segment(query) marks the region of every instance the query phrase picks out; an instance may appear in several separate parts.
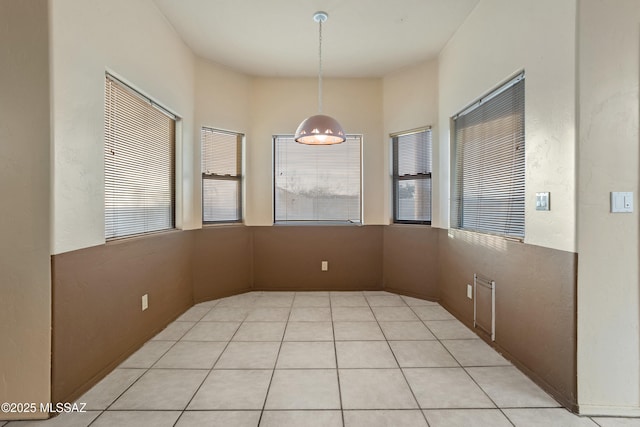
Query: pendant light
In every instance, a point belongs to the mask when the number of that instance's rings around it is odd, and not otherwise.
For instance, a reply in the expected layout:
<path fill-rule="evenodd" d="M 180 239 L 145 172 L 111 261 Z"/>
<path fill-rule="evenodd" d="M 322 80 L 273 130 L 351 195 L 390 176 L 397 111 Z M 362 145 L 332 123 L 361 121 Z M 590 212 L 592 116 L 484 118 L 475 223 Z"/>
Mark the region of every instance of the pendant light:
<path fill-rule="evenodd" d="M 318 83 L 318 106 L 319 114 L 309 117 L 302 122 L 298 127 L 295 134 L 295 141 L 299 143 L 311 145 L 325 145 L 338 144 L 344 142 L 346 138 L 343 128 L 334 118 L 322 114 L 322 25 L 327 19 L 329 15 L 325 12 L 316 12 L 313 16 L 314 21 L 319 23 L 319 60 Z"/>

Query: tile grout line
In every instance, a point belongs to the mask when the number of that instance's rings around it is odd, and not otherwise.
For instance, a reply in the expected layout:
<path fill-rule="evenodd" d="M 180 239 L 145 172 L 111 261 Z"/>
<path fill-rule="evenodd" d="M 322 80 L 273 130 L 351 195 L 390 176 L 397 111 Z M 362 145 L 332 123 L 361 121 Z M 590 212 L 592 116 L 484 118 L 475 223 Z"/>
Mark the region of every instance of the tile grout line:
<path fill-rule="evenodd" d="M 499 406 L 494 400 L 484 389 L 476 380 L 467 370 L 464 366 L 461 366 L 464 371 L 471 379 L 489 399 L 495 406 L 511 424 L 515 427 L 515 425 L 511 419 L 511 418 L 507 416 L 502 407 Z"/>
<path fill-rule="evenodd" d="M 442 342 L 442 341 L 427 325 L 425 320 L 420 319 L 426 328 L 431 332 L 438 342 L 453 359 L 457 362 L 459 366 L 465 373 L 482 392 L 489 400 L 502 414 L 512 426 L 516 427 L 511 420 L 484 389 L 477 382 L 460 362 Z M 420 316 L 415 311 L 412 307 L 410 307 L 413 312 L 420 318 Z M 441 305 L 437 306 L 441 307 L 444 309 Z"/>
<path fill-rule="evenodd" d="M 342 426 L 345 427 L 344 407 L 343 403 L 341 387 L 338 361 L 335 331 L 333 316 L 333 306 L 331 298 L 331 294 L 329 294 L 329 303 L 331 326 L 332 330 L 334 353 L 336 368 L 336 372 L 338 384 L 338 389 L 340 405 L 340 411 Z"/>
<path fill-rule="evenodd" d="M 275 374 L 278 361 L 286 333 L 293 306 L 295 299 L 295 291 L 293 297 L 289 306 L 289 312 L 285 323 L 285 327 L 283 331 L 278 350 L 274 363 L 272 373 L 264 398 L 263 406 L 262 407 L 258 421 L 258 427 L 262 420 L 264 414 L 269 393 Z"/>
<path fill-rule="evenodd" d="M 429 426 L 429 423 L 424 412 L 421 407 L 419 402 L 402 368 L 399 363 L 395 354 L 384 331 L 380 325 L 379 321 L 374 311 L 371 307 L 369 300 L 365 295 L 365 300 L 366 300 L 377 324 L 385 338 L 385 342 L 386 342 L 389 349 L 407 386 L 410 391 L 415 402 L 418 410 L 422 416 L 425 421 L 426 425 Z M 399 296 L 398 296 L 407 307 L 408 305 L 404 300 Z"/>
<path fill-rule="evenodd" d="M 380 323 L 385 321 L 379 320 L 373 308 L 364 292 L 359 292 L 365 300 L 369 309 L 373 313 L 373 318 L 381 331 L 384 339 L 378 340 L 363 340 L 370 342 L 376 342 L 385 341 L 390 350 L 403 377 L 410 390 L 415 401 L 428 426 L 429 424 L 424 410 L 443 410 L 447 411 L 464 410 L 491 410 L 498 409 L 510 424 L 514 425 L 513 421 L 508 417 L 504 410 L 567 410 L 561 406 L 550 407 L 546 406 L 511 406 L 499 407 L 496 403 L 471 375 L 469 369 L 480 367 L 503 367 L 512 365 L 463 365 L 443 343 L 447 341 L 477 340 L 479 338 L 453 338 L 441 339 L 430 329 L 426 322 L 431 320 L 421 319 L 418 314 L 419 321 L 433 335 L 434 339 L 428 340 L 415 339 L 411 340 L 389 340 Z M 143 346 L 152 341 L 171 341 L 171 345 L 159 355 L 149 367 L 141 368 L 132 367 L 126 368 L 115 367 L 116 369 L 127 370 L 134 369 L 143 371 L 138 377 L 107 405 L 106 409 L 88 410 L 98 414 L 86 426 L 91 426 L 106 413 L 125 412 L 180 412 L 173 426 L 177 425 L 187 411 L 187 408 L 214 370 L 215 365 L 219 360 L 235 337 L 243 324 L 252 322 L 248 318 L 255 306 L 250 304 L 247 308 L 247 312 L 239 323 L 235 331 L 230 338 L 226 340 L 226 344 L 209 369 L 205 368 L 186 368 L 156 367 L 159 361 L 180 342 L 217 342 L 205 340 L 183 340 L 184 336 L 200 323 L 207 322 L 202 319 L 218 306 L 219 302 L 214 305 L 198 320 L 194 321 L 192 326 L 184 331 L 176 341 L 170 340 L 159 340 L 149 339 Z M 392 341 L 412 341 L 416 342 L 429 341 L 437 341 L 455 361 L 458 365 L 473 382 L 487 397 L 495 408 L 452 408 L 448 407 L 440 408 L 421 408 L 416 396 L 410 385 L 403 369 L 400 365 L 391 345 Z M 189 400 L 184 409 L 180 410 L 172 409 L 112 409 L 113 405 L 148 373 L 152 371 L 159 371 L 162 370 L 192 370 L 209 371 L 204 378 Z M 334 347 L 334 353 L 336 368 L 342 425 L 345 426 L 345 412 L 362 410 L 367 411 L 412 411 L 413 409 L 396 408 L 384 409 L 375 409 L 365 408 L 349 410 L 344 409 L 341 390 L 335 331 L 335 323 L 333 319 L 333 307 L 332 294 L 328 292 L 329 310 L 333 340 L 323 342 L 332 342 Z M 275 373 L 276 368 L 289 324 L 291 320 L 292 313 L 298 293 L 294 291 L 292 300 L 289 306 L 289 312 L 280 341 L 235 341 L 239 342 L 280 342 L 278 352 L 272 369 L 272 373 L 263 402 L 262 409 L 240 409 L 232 411 L 247 412 L 255 412 L 260 411 L 258 425 L 260 424 L 266 409 L 266 403 Z M 336 411 L 332 409 L 283 409 L 268 410 L 276 412 L 299 411 L 304 412 L 311 411 Z M 404 307 L 408 307 L 412 313 L 417 314 L 416 309 L 423 307 L 419 305 L 413 306 L 409 305 L 400 295 L 395 295 L 402 299 Z M 591 417 L 572 413 L 567 411 L 571 415 L 575 415 L 591 421 L 597 426 L 602 425 Z M 221 409 L 203 409 L 197 411 L 210 412 L 230 411 L 231 409 L 219 408 Z M 352 370 L 367 369 L 389 369 L 387 368 L 363 368 L 343 368 Z M 392 305 L 388 306 L 384 305 L 378 306 L 374 307 L 399 308 L 403 306 Z M 415 320 L 393 320 L 387 322 L 415 322 Z M 319 320 L 304 321 L 297 322 L 313 324 Z M 246 370 L 251 368 L 232 368 L 223 370 Z M 364 341 L 360 339 L 340 340 L 345 342 L 354 341 Z M 176 320 L 171 323 L 180 322 L 192 322 L 191 320 Z M 250 303 L 254 304 L 263 296 L 262 294 Z M 319 308 L 315 306 L 304 306 L 296 308 Z M 0 422 L 0 427 L 8 424 L 4 420 Z M 270 322 L 262 320 L 254 320 L 253 322 Z M 450 367 L 434 367 L 428 369 L 439 368 L 452 368 Z M 309 342 L 308 341 L 291 341 L 294 342 Z M 284 368 L 283 370 L 300 368 L 293 368 Z M 278 307 L 263 307 L 269 309 Z M 443 318 L 439 321 L 448 321 Z M 233 306 L 224 308 L 237 308 Z M 349 309 L 355 307 L 343 307 Z M 358 321 L 348 321 L 351 322 L 358 323 Z M 214 320 L 213 322 L 222 322 Z M 263 368 L 267 370 L 271 368 Z"/>
<path fill-rule="evenodd" d="M 209 370 L 209 373 L 205 376 L 203 380 L 194 392 L 182 411 L 181 411 L 173 426 L 175 427 L 186 411 L 188 407 L 191 403 L 206 381 L 210 376 L 214 370 L 215 365 L 220 359 L 237 333 L 244 321 L 243 319 L 238 326 L 235 331 L 226 343 L 226 344 L 214 362 Z M 207 314 L 211 312 L 218 304 L 216 304 Z M 248 317 L 248 311 L 244 318 Z M 195 324 L 201 323 L 202 319 L 199 321 Z"/>
<path fill-rule="evenodd" d="M 105 409 L 101 410 L 99 415 L 90 422 L 87 426 L 88 427 L 92 425 L 105 413 L 110 410 L 114 403 L 126 393 L 130 389 L 145 375 L 156 365 L 159 360 L 163 357 L 179 342 L 181 338 L 185 336 L 199 321 L 196 321 L 189 329 L 185 330 L 183 334 L 176 341 L 168 340 L 154 340 L 157 341 L 172 341 L 173 343 L 158 357 L 156 361 L 151 364 L 148 368 L 137 368 L 133 367 L 129 368 L 120 368 L 116 367 L 116 369 L 144 369 L 144 372 L 134 381 L 127 387 L 115 398 L 111 402 Z M 144 343 L 143 346 L 152 341 L 154 341 L 152 337 L 151 339 Z M 209 311 L 202 316 L 203 317 L 211 311 L 215 306 L 215 304 Z M 170 325 L 178 321 L 177 319 L 170 323 Z M 157 335 L 163 331 L 160 331 Z M 166 327 L 162 330 L 166 329 Z"/>
<path fill-rule="evenodd" d="M 176 345 L 180 341 L 179 340 L 175 341 L 171 341 L 174 342 L 158 357 L 156 361 L 152 363 L 149 367 L 145 368 L 137 368 L 133 367 L 125 368 L 120 368 L 116 367 L 116 369 L 142 369 L 145 371 L 139 376 L 115 398 L 107 405 L 105 409 L 100 409 L 101 413 L 93 420 L 86 426 L 88 427 L 94 424 L 94 422 L 110 409 L 115 403 L 145 375 L 150 372 L 154 365 Z M 183 336 L 197 324 L 195 321 L 193 326 L 184 332 Z M 143 346 L 152 341 L 152 340 L 147 341 Z"/>
<path fill-rule="evenodd" d="M 531 406 L 524 407 L 520 406 L 510 407 L 500 407 L 494 400 L 484 389 L 469 372 L 467 368 L 489 368 L 512 367 L 514 366 L 510 363 L 507 365 L 488 365 L 468 366 L 464 366 L 459 362 L 458 362 L 463 370 L 480 389 L 503 415 L 514 427 L 515 425 L 509 416 L 505 413 L 503 409 L 558 409 L 556 408 L 566 409 L 561 406 L 553 407 L 529 407 Z M 447 339 L 441 339 L 434 334 L 435 337 L 452 357 L 457 361 L 455 357 L 441 341 L 447 341 Z M 433 333 L 429 328 L 425 320 L 421 319 L 425 326 Z M 480 341 L 484 343 L 483 339 L 477 338 L 471 338 L 468 340 L 473 340 L 480 339 Z M 491 346 L 491 350 L 495 352 L 495 349 Z M 464 327 L 469 328 L 461 322 Z M 454 318 L 450 320 L 460 320 Z M 440 321 L 447 321 L 444 319 Z M 436 319 L 431 321 L 437 321 Z M 453 338 L 448 340 L 454 340 Z"/>

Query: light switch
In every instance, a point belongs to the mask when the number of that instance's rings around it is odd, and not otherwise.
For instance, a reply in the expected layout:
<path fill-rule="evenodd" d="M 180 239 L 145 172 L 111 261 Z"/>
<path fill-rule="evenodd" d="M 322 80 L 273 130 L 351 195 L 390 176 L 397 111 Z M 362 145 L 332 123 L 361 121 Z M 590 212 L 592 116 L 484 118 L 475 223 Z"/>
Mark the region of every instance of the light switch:
<path fill-rule="evenodd" d="M 538 192 L 540 193 L 536 193 L 536 210 L 543 211 L 549 211 L 550 209 L 550 193 L 548 192 Z"/>
<path fill-rule="evenodd" d="M 611 213 L 624 213 L 633 212 L 633 192 L 611 192 Z"/>

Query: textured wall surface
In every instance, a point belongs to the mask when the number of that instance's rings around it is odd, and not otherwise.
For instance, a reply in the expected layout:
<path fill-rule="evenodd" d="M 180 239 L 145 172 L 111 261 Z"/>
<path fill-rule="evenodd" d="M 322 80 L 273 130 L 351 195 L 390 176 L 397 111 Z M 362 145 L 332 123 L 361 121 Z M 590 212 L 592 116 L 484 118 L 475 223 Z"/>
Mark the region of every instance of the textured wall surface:
<path fill-rule="evenodd" d="M 19 0 L 2 0 L 0 4 L 0 142 L 0 218 L 0 333 L 0 402 L 50 402 L 50 348 L 51 306 L 49 256 L 50 229 L 49 222 L 49 180 L 50 160 L 49 151 L 50 135 L 48 2 L 44 0 L 23 1 Z M 1 418 L 44 418 L 49 414 L 2 414 Z"/>

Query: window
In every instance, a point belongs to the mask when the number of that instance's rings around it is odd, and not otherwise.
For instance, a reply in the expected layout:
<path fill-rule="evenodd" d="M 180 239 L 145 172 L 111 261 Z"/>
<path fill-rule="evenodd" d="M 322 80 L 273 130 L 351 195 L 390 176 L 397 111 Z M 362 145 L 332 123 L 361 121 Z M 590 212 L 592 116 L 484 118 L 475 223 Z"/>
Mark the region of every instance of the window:
<path fill-rule="evenodd" d="M 174 228 L 175 194 L 174 190 L 175 134 L 176 117 L 166 111 L 148 99 L 107 74 L 105 85 L 105 238 L 110 239 L 170 229 Z"/>
<path fill-rule="evenodd" d="M 229 222 L 240 222 L 242 217 L 241 208 L 241 162 L 242 158 L 241 151 L 243 135 L 238 133 L 229 132 L 203 127 L 201 131 L 202 167 L 202 211 L 204 223 Z"/>
<path fill-rule="evenodd" d="M 361 147 L 362 137 L 358 135 L 348 135 L 346 141 L 340 144 L 323 146 L 314 146 L 296 143 L 291 135 L 274 137 L 274 222 L 308 221 L 323 222 L 361 223 Z"/>
<path fill-rule="evenodd" d="M 431 129 L 429 127 L 421 129 L 392 135 L 393 157 L 393 201 L 394 223 L 431 224 L 431 204 L 432 182 L 431 178 L 432 168 L 432 144 Z"/>
<path fill-rule="evenodd" d="M 454 126 L 454 154 L 452 164 L 452 227 L 522 239 L 525 233 L 525 148 L 524 125 L 524 73 L 482 99 L 453 118 Z"/>

